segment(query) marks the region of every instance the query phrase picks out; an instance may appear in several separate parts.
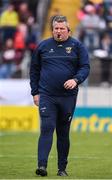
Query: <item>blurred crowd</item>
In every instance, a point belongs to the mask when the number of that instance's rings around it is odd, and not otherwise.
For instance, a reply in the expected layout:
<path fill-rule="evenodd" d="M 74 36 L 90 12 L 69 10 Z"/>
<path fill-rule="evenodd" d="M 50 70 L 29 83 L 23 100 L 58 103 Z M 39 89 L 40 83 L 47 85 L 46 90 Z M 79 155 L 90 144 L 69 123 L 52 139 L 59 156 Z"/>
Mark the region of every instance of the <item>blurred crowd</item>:
<path fill-rule="evenodd" d="M 4 0 L 0 1 L 0 78 L 19 78 L 23 77 L 24 78 L 28 76 L 27 72 L 31 57 L 33 51 L 38 44 L 41 39 L 42 33 L 44 26 L 43 26 L 46 15 L 45 13 L 46 13 L 45 8 L 47 11 L 47 6 L 49 6 L 50 2 L 49 0 L 43 1 L 45 0 L 33 0 L 32 2 L 27 0 L 28 1 L 22 0 L 13 0 L 11 1 L 7 0 Z M 24 71 L 21 70 L 24 69 Z"/>
<path fill-rule="evenodd" d="M 77 28 L 75 36 L 77 36 L 78 39 L 84 43 L 88 50 L 89 51 L 90 59 L 91 60 L 96 58 L 100 60 L 101 68 L 101 80 L 102 84 L 106 84 L 111 83 L 110 80 L 111 80 L 110 75 L 112 59 L 112 1 L 110 0 L 99 1 L 89 0 L 91 1 L 86 0 L 84 1 L 83 1 L 81 9 L 78 11 L 77 15 L 78 21 L 79 19 L 79 24 Z"/>
<path fill-rule="evenodd" d="M 52 0 L 32 0 L 34 1 L 29 0 L 25 1 L 26 0 L 2 0 L 0 3 L 0 78 L 28 78 L 28 73 L 29 69 L 28 69 L 33 51 L 38 44 L 41 40 L 47 15 L 47 9 L 49 9 Z M 102 72 L 101 73 L 101 81 L 105 83 L 110 83 L 110 77 L 112 57 L 112 0 L 82 0 L 82 5 L 78 12 L 76 18 L 80 21 L 73 35 L 74 36 L 84 43 L 88 50 L 91 60 L 96 58 L 96 59 L 100 60 Z M 60 14 L 60 12 L 57 8 L 55 14 Z"/>

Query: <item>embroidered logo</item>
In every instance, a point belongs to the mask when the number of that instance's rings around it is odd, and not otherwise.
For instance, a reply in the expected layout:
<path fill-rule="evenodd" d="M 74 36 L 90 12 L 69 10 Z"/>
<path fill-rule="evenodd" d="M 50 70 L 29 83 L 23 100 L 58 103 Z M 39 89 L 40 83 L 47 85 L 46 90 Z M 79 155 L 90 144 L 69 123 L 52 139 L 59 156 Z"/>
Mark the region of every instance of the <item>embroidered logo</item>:
<path fill-rule="evenodd" d="M 66 48 L 66 53 L 69 53 L 67 54 L 71 53 L 72 49 L 72 47 L 66 47 L 65 50 Z"/>
<path fill-rule="evenodd" d="M 55 50 L 51 48 L 49 51 L 49 53 L 53 53 L 54 51 Z"/>
<path fill-rule="evenodd" d="M 40 108 L 41 113 L 42 112 L 45 112 L 46 108 L 47 107 L 44 107 Z"/>

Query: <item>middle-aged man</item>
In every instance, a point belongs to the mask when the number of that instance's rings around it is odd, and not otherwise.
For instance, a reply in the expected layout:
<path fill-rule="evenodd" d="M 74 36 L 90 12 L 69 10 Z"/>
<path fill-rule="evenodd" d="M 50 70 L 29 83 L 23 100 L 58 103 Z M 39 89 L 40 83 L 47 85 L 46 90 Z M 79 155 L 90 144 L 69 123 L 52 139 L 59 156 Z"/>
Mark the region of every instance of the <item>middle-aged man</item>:
<path fill-rule="evenodd" d="M 53 133 L 56 127 L 57 143 L 58 167 L 58 171 L 57 176 L 66 176 L 68 175 L 66 171 L 67 161 L 69 150 L 70 143 L 69 140 L 69 136 L 70 126 L 76 104 L 76 102 L 78 91 L 78 85 L 82 83 L 88 76 L 90 67 L 88 58 L 88 54 L 86 48 L 77 40 L 71 37 L 70 36 L 70 30 L 69 25 L 65 16 L 56 16 L 52 22 L 52 31 L 53 37 L 42 41 L 36 49 L 32 58 L 30 70 L 30 76 L 31 92 L 35 105 L 39 106 L 40 119 L 41 123 L 41 128 L 40 135 L 38 143 L 38 166 L 36 170 L 36 174 L 42 176 L 47 176 L 47 167 L 48 157 L 52 146 L 53 138 Z"/>

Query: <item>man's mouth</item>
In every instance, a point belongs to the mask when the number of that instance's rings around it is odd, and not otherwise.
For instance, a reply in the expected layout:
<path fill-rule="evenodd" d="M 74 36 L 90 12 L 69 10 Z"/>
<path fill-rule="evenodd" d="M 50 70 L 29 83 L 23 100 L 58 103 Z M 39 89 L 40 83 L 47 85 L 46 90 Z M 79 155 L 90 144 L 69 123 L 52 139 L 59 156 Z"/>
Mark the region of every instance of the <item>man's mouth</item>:
<path fill-rule="evenodd" d="M 57 36 L 58 39 L 61 39 L 61 35 L 59 33 Z"/>

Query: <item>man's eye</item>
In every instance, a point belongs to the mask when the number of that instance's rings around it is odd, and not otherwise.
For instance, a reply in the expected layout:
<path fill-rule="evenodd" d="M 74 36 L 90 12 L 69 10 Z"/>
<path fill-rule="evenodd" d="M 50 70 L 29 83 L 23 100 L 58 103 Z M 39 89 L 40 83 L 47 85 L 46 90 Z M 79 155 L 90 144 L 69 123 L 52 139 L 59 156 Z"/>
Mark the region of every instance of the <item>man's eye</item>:
<path fill-rule="evenodd" d="M 55 30 L 61 30 L 62 31 L 66 29 L 64 28 L 55 28 Z"/>

